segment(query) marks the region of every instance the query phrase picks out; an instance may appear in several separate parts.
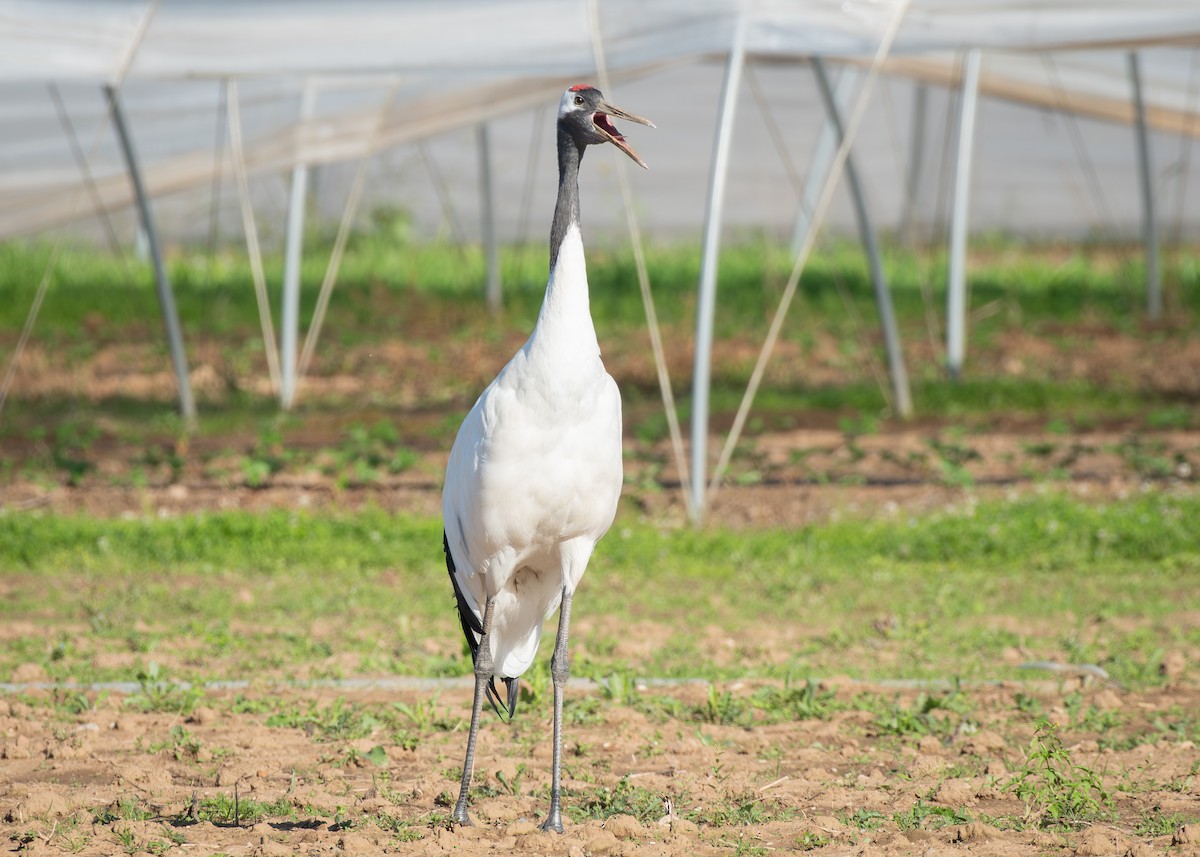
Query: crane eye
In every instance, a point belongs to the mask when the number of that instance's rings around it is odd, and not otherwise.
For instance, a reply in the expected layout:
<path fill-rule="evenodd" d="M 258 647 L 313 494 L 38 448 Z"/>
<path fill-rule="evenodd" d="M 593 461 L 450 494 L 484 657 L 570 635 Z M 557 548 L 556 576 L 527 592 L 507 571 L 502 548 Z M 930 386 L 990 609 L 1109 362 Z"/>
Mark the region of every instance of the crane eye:
<path fill-rule="evenodd" d="M 573 102 L 577 105 L 581 105 L 584 104 L 584 99 L 581 95 L 576 95 Z"/>

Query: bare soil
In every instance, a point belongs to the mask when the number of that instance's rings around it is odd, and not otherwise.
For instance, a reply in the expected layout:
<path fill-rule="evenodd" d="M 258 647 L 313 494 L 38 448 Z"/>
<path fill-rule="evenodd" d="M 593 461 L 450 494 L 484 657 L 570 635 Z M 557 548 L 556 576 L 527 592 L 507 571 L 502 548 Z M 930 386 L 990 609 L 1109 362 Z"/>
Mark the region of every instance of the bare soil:
<path fill-rule="evenodd" d="M 481 731 L 472 830 L 447 826 L 470 706 L 467 690 L 447 690 L 435 703 L 450 725 L 423 733 L 415 746 L 399 746 L 380 730 L 354 741 L 330 741 L 296 727 L 266 726 L 264 714 L 240 713 L 234 695 L 211 694 L 191 715 L 130 712 L 115 695 L 76 717 L 51 716 L 38 698 L 0 701 L 0 832 L 10 848 L 26 854 L 163 852 L 248 854 L 428 853 L 635 854 L 688 855 L 810 850 L 823 854 L 1058 854 L 1196 854 L 1200 790 L 1196 747 L 1154 727 L 1156 722 L 1200 710 L 1200 696 L 1193 687 L 1134 694 L 1103 687 L 1068 687 L 1002 686 L 967 689 L 975 713 L 951 734 L 896 736 L 881 729 L 877 715 L 861 707 L 862 693 L 893 695 L 903 709 L 917 704 L 914 693 L 859 686 L 847 680 L 832 684 L 843 707 L 824 718 L 758 726 L 724 725 L 655 716 L 638 708 L 611 703 L 567 726 L 565 833 L 559 837 L 536 830 L 547 806 L 550 742 L 546 704 L 536 705 L 507 726 L 488 716 Z M 1064 698 L 1089 710 L 1089 723 L 1120 726 L 1066 725 L 1060 736 L 1073 764 L 1094 771 L 1110 798 L 1094 820 L 1056 824 L 1038 798 L 1020 800 L 1012 784 L 1026 762 L 1035 730 L 1017 705 L 1044 707 L 1047 718 L 1069 724 Z M 367 692 L 351 697 L 356 704 L 428 703 L 428 694 Z M 284 691 L 285 700 L 321 707 L 335 703 L 333 692 Z M 245 808 L 241 822 L 211 816 L 214 800 Z M 702 707 L 704 688 L 674 688 L 670 694 Z"/>

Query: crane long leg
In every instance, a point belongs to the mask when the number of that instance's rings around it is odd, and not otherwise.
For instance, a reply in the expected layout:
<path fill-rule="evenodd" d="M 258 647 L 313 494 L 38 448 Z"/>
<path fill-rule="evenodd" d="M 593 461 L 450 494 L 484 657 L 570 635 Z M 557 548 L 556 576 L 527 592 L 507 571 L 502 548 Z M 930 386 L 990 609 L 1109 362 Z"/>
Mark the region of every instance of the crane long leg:
<path fill-rule="evenodd" d="M 486 601 L 482 623 L 482 632 L 474 661 L 475 685 L 471 720 L 465 758 L 463 765 L 460 793 L 452 817 L 453 822 L 467 826 L 474 826 L 467 810 L 468 791 L 472 777 L 478 731 L 486 689 L 489 682 L 493 679 L 494 666 L 490 643 L 490 636 L 493 608 L 493 599 L 489 596 Z"/>
<path fill-rule="evenodd" d="M 548 816 L 540 828 L 545 831 L 563 832 L 560 803 L 561 797 L 562 718 L 563 712 L 563 695 L 569 675 L 568 650 L 568 641 L 572 594 L 564 588 L 560 609 L 559 623 L 551 665 L 554 695 L 553 730 L 553 752 L 551 801 Z"/>

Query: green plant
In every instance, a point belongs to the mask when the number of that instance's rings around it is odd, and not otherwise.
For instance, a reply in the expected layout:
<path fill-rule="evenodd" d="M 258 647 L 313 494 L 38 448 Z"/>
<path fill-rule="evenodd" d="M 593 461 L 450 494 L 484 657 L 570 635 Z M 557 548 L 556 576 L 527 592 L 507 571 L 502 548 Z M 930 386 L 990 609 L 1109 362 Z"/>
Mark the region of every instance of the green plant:
<path fill-rule="evenodd" d="M 818 833 L 809 831 L 803 834 L 797 841 L 797 847 L 802 851 L 809 851 L 818 849 L 830 844 L 831 840 L 830 836 L 824 833 Z"/>
<path fill-rule="evenodd" d="M 1039 719 L 1023 766 L 1004 787 L 1026 804 L 1026 817 L 1044 826 L 1063 825 L 1077 825 L 1101 816 L 1112 803 L 1112 799 L 1099 776 L 1091 769 L 1076 763 L 1062 744 L 1057 725 L 1045 719 Z"/>
<path fill-rule="evenodd" d="M 605 819 L 618 814 L 630 814 L 644 824 L 655 821 L 664 814 L 664 806 L 661 796 L 647 789 L 632 785 L 627 777 L 623 777 L 614 788 L 602 787 L 589 791 L 564 789 L 571 800 L 565 801 L 565 809 L 577 822 L 592 819 Z"/>
<path fill-rule="evenodd" d="M 125 699 L 125 706 L 134 710 L 146 712 L 171 712 L 188 715 L 204 696 L 203 688 L 170 682 L 160 675 L 160 668 L 156 662 L 152 662 L 138 671 L 136 677 L 139 684 L 139 690 Z"/>
<path fill-rule="evenodd" d="M 769 821 L 785 821 L 795 816 L 795 809 L 770 801 L 760 793 L 753 791 L 746 791 L 728 795 L 725 801 L 713 804 L 688 814 L 687 817 L 694 822 L 715 826 L 736 826 L 741 827 L 764 824 Z"/>
<path fill-rule="evenodd" d="M 512 780 L 510 781 L 505 777 L 502 771 L 496 770 L 495 775 L 496 779 L 505 789 L 511 796 L 519 796 L 520 783 L 523 776 L 526 771 L 527 767 L 524 763 L 519 763 L 516 767 Z"/>
<path fill-rule="evenodd" d="M 1185 824 L 1191 824 L 1200 821 L 1200 817 L 1185 815 L 1177 812 L 1168 814 L 1163 811 L 1161 807 L 1156 807 L 1143 813 L 1134 830 L 1135 835 L 1143 837 L 1154 837 L 1170 835 Z"/>
<path fill-rule="evenodd" d="M 84 478 L 95 466 L 88 456 L 95 441 L 99 437 L 100 431 L 95 425 L 75 419 L 69 419 L 59 424 L 55 433 L 51 453 L 54 464 L 67 474 L 68 483 L 74 486 L 80 484 Z"/>
<path fill-rule="evenodd" d="M 179 723 L 171 727 L 168 738 L 160 742 L 152 743 L 149 748 L 150 753 L 157 753 L 168 749 L 175 760 L 180 761 L 196 758 L 201 748 L 201 742 L 188 730 Z"/>
<path fill-rule="evenodd" d="M 873 830 L 879 827 L 887 818 L 883 813 L 859 807 L 851 814 L 842 813 L 838 815 L 839 820 L 846 825 L 855 827 L 861 830 Z"/>
<path fill-rule="evenodd" d="M 910 706 L 905 707 L 897 700 L 885 705 L 872 722 L 874 727 L 882 735 L 909 736 L 938 735 L 946 737 L 954 733 L 963 723 L 968 721 L 969 703 L 961 693 L 955 691 L 942 694 L 919 693 Z"/>
<path fill-rule="evenodd" d="M 230 793 L 222 793 L 205 798 L 197 804 L 197 819 L 218 824 L 231 824 L 254 823 L 265 818 L 295 818 L 296 810 L 288 798 L 282 797 L 274 802 L 265 802 L 252 799 L 242 798 L 236 792 Z"/>
<path fill-rule="evenodd" d="M 790 675 L 785 681 L 783 688 L 767 687 L 759 689 L 751 699 L 751 704 L 764 713 L 767 722 L 780 722 L 788 720 L 826 719 L 839 708 L 836 699 L 836 694 L 831 690 L 821 690 L 818 682 L 808 678 L 800 687 L 793 686 Z"/>
<path fill-rule="evenodd" d="M 304 712 L 295 707 L 279 711 L 267 718 L 266 725 L 270 727 L 300 728 L 320 741 L 351 740 L 366 737 L 385 724 L 374 712 L 340 698 L 323 708 L 312 702 Z"/>
<path fill-rule="evenodd" d="M 242 473 L 246 485 L 253 488 L 259 488 L 265 486 L 273 475 L 283 470 L 294 457 L 294 452 L 287 447 L 283 434 L 281 418 L 274 418 L 262 424 L 257 440 L 249 452 L 241 461 Z"/>
<path fill-rule="evenodd" d="M 600 698 L 617 705 L 634 705 L 638 702 L 640 695 L 635 678 L 628 672 L 613 672 L 600 681 Z"/>
<path fill-rule="evenodd" d="M 936 829 L 950 825 L 964 824 L 972 821 L 972 817 L 962 809 L 955 809 L 951 807 L 927 804 L 922 799 L 918 799 L 916 803 L 908 810 L 894 814 L 893 819 L 902 830 L 919 829 Z"/>
<path fill-rule="evenodd" d="M 143 849 L 139 843 L 138 843 L 132 830 L 126 827 L 122 827 L 114 829 L 113 833 L 119 843 L 127 854 L 132 855 Z"/>
<path fill-rule="evenodd" d="M 745 702 L 727 691 L 723 693 L 717 690 L 716 685 L 710 684 L 705 702 L 696 709 L 696 718 L 701 721 L 718 725 L 736 723 L 742 718 L 746 710 Z"/>

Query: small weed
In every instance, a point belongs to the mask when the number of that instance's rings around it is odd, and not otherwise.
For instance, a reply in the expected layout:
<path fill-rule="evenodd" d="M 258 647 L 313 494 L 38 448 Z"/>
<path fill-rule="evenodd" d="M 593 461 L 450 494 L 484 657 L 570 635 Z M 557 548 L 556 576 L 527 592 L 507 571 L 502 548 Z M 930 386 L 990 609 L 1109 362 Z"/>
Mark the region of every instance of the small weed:
<path fill-rule="evenodd" d="M 576 822 L 592 819 L 602 820 L 618 814 L 630 814 L 644 824 L 655 821 L 664 815 L 663 801 L 658 794 L 642 787 L 631 785 L 628 777 L 623 777 L 614 788 L 603 787 L 590 791 L 569 791 L 571 800 L 567 802 L 567 810 Z"/>
<path fill-rule="evenodd" d="M 719 693 L 715 685 L 709 684 L 706 701 L 695 710 L 696 718 L 703 722 L 720 725 L 737 723 L 742 719 L 746 711 L 746 706 L 743 700 L 736 697 L 730 692 Z"/>
<path fill-rule="evenodd" d="M 418 825 L 417 820 L 404 818 L 388 813 L 381 812 L 371 816 L 369 820 L 382 830 L 392 834 L 393 840 L 398 843 L 404 843 L 418 841 L 424 837 L 424 832 Z M 426 821 L 427 825 L 431 819 L 427 815 Z"/>
<path fill-rule="evenodd" d="M 56 687 L 52 693 L 52 705 L 55 710 L 70 716 L 77 716 L 93 710 L 107 698 L 108 692 L 103 690 L 94 701 L 90 699 L 85 691 L 72 689 L 60 688 Z"/>
<path fill-rule="evenodd" d="M 255 823 L 265 818 L 296 818 L 296 810 L 288 798 L 282 797 L 273 803 L 238 797 L 232 793 L 222 793 L 201 800 L 198 805 L 197 816 L 200 820 L 218 824 L 228 824 Z"/>
<path fill-rule="evenodd" d="M 809 851 L 824 847 L 832 841 L 830 836 L 824 833 L 806 832 L 796 841 L 797 848 L 802 851 Z"/>
<path fill-rule="evenodd" d="M 795 811 L 789 807 L 769 803 L 759 792 L 747 791 L 732 796 L 725 802 L 688 815 L 689 820 L 701 824 L 716 826 L 744 826 L 764 824 L 770 821 L 784 821 L 794 817 Z"/>
<path fill-rule="evenodd" d="M 55 466 L 64 471 L 70 485 L 77 486 L 95 466 L 88 456 L 95 441 L 99 436 L 99 429 L 89 422 L 70 419 L 60 424 L 56 430 L 51 453 Z"/>
<path fill-rule="evenodd" d="M 837 817 L 843 824 L 867 831 L 877 829 L 887 818 L 883 813 L 872 810 L 868 810 L 860 807 L 852 814 L 841 813 Z"/>
<path fill-rule="evenodd" d="M 125 706 L 134 710 L 144 712 L 162 712 L 184 714 L 190 714 L 204 696 L 203 689 L 195 686 L 186 686 L 167 681 L 160 675 L 159 664 L 152 662 L 145 669 L 139 670 L 136 676 L 139 686 L 139 691 L 125 699 Z"/>
<path fill-rule="evenodd" d="M 102 825 L 110 824 L 118 820 L 133 821 L 143 821 L 153 817 L 152 811 L 142 805 L 139 799 L 135 796 L 125 796 L 110 804 L 93 812 L 93 822 Z"/>
<path fill-rule="evenodd" d="M 435 698 L 427 700 L 419 700 L 411 705 L 401 702 L 392 703 L 392 707 L 412 725 L 421 735 L 436 731 L 447 732 L 457 731 L 465 725 L 462 718 L 452 715 L 445 709 L 438 710 L 435 706 L 438 700 Z"/>
<path fill-rule="evenodd" d="M 299 728 L 319 741 L 352 740 L 366 737 L 385 724 L 379 717 L 355 704 L 349 704 L 343 699 L 339 699 L 321 709 L 314 703 L 304 712 L 294 708 L 276 713 L 267 718 L 266 725 L 272 727 Z"/>
<path fill-rule="evenodd" d="M 789 679 L 781 690 L 771 687 L 760 689 L 751 700 L 752 705 L 765 713 L 767 722 L 796 721 L 814 719 L 827 719 L 839 707 L 835 700 L 836 694 L 832 691 L 821 691 L 817 682 L 809 678 L 802 687 L 794 687 Z"/>
<path fill-rule="evenodd" d="M 1155 807 L 1150 811 L 1144 813 L 1134 830 L 1135 835 L 1143 837 L 1153 837 L 1169 835 L 1185 824 L 1196 823 L 1199 819 L 1195 816 L 1186 816 L 1180 813 L 1165 814 L 1160 807 Z"/>
<path fill-rule="evenodd" d="M 252 488 L 263 488 L 269 481 L 271 476 L 283 470 L 294 455 L 285 444 L 280 419 L 272 419 L 262 426 L 257 441 L 251 450 L 242 460 L 241 464 L 243 476 L 246 485 Z"/>
<path fill-rule="evenodd" d="M 937 735 L 947 737 L 974 723 L 968 716 L 969 704 L 965 697 L 957 691 L 944 694 L 934 694 L 920 693 L 909 707 L 902 706 L 898 700 L 886 706 L 874 719 L 873 725 L 880 735 L 911 736 Z M 942 717 L 936 712 L 943 712 Z"/>
<path fill-rule="evenodd" d="M 922 799 L 918 799 L 916 803 L 908 810 L 894 814 L 893 819 L 902 830 L 921 829 L 938 829 L 946 826 L 969 823 L 973 818 L 963 810 L 944 806 L 926 804 Z"/>
<path fill-rule="evenodd" d="M 614 672 L 600 682 L 599 697 L 616 705 L 632 706 L 639 700 L 640 694 L 635 679 L 631 673 L 625 672 Z"/>
<path fill-rule="evenodd" d="M 500 770 L 496 771 L 495 776 L 497 780 L 506 790 L 512 796 L 519 796 L 520 783 L 527 767 L 523 762 L 517 765 L 513 778 L 510 782 Z"/>
<path fill-rule="evenodd" d="M 187 759 L 195 760 L 201 748 L 201 742 L 188 730 L 184 726 L 177 724 L 171 727 L 168 738 L 164 741 L 153 743 L 148 748 L 150 753 L 157 753 L 169 750 L 176 761 L 183 761 Z"/>
<path fill-rule="evenodd" d="M 137 841 L 131 829 L 123 827 L 114 829 L 114 835 L 120 845 L 126 854 L 132 855 L 143 849 Z"/>
<path fill-rule="evenodd" d="M 1111 804 L 1111 797 L 1096 773 L 1090 769 L 1076 764 L 1062 744 L 1057 725 L 1040 718 L 1022 769 L 1016 773 L 1005 787 L 1025 803 L 1027 817 L 1044 825 L 1076 825 L 1101 816 Z"/>
<path fill-rule="evenodd" d="M 603 710 L 604 706 L 603 700 L 595 697 L 578 697 L 565 700 L 564 705 L 564 715 L 572 725 L 580 726 L 585 725 L 598 725 L 603 723 L 605 719 Z"/>
<path fill-rule="evenodd" d="M 400 445 L 399 434 L 392 423 L 386 420 L 380 420 L 369 426 L 362 423 L 356 423 L 350 426 L 346 437 L 338 449 L 334 451 L 324 470 L 331 475 L 337 475 L 339 485 L 344 486 L 365 484 L 379 481 L 383 473 L 395 474 L 411 468 L 419 459 L 418 453 Z"/>

